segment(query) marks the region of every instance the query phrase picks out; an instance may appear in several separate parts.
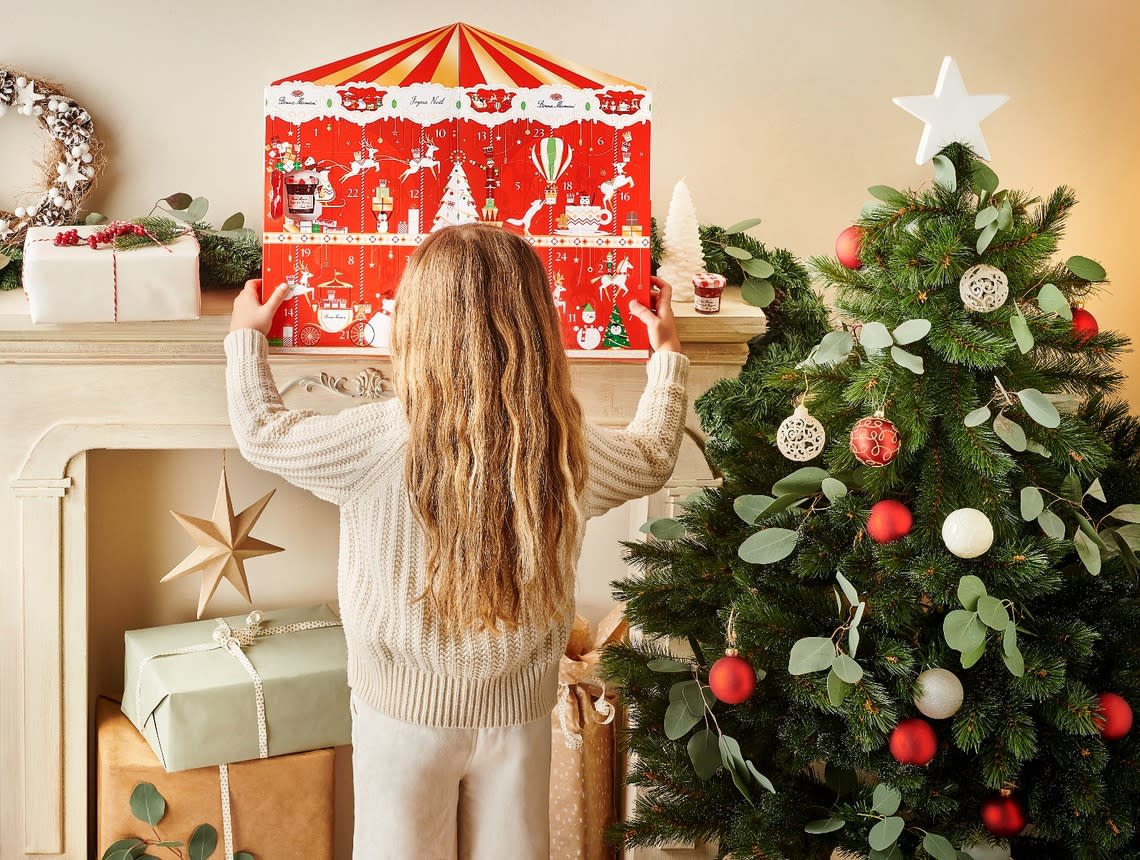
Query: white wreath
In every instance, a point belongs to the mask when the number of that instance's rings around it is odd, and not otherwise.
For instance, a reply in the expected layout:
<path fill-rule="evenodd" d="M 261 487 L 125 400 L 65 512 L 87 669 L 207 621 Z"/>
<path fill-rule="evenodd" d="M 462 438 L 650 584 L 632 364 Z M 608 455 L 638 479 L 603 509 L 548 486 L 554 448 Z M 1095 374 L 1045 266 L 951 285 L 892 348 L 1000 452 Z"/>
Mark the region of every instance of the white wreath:
<path fill-rule="evenodd" d="M 27 206 L 19 206 L 12 212 L 0 210 L 0 246 L 21 244 L 25 231 L 31 226 L 73 224 L 101 164 L 100 153 L 101 145 L 95 135 L 93 122 L 89 113 L 51 83 L 36 80 L 7 68 L 0 68 L 0 117 L 13 107 L 18 114 L 35 117 L 54 141 L 54 169 L 45 169 L 43 189 L 37 201 Z"/>

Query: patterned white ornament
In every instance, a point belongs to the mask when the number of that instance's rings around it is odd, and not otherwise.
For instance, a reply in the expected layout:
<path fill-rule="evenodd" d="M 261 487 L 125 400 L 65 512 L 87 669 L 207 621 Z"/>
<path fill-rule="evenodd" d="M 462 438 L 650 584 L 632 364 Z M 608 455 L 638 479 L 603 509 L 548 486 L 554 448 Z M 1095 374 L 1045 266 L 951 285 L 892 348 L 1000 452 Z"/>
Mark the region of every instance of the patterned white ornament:
<path fill-rule="evenodd" d="M 1004 305 L 1008 298 L 1009 290 L 1007 276 L 1000 270 L 987 264 L 978 264 L 965 271 L 960 280 L 960 296 L 966 309 L 975 312 L 990 312 Z"/>
<path fill-rule="evenodd" d="M 826 434 L 823 425 L 811 415 L 805 406 L 801 404 L 796 407 L 792 415 L 785 419 L 777 430 L 776 439 L 777 447 L 781 454 L 792 461 L 801 462 L 812 460 L 822 452 L 826 441 Z"/>
<path fill-rule="evenodd" d="M 917 679 L 920 689 L 914 700 L 916 708 L 923 714 L 932 719 L 946 719 L 954 715 L 960 708 L 964 699 L 964 690 L 961 682 L 955 674 L 943 668 L 932 668 L 921 673 Z"/>

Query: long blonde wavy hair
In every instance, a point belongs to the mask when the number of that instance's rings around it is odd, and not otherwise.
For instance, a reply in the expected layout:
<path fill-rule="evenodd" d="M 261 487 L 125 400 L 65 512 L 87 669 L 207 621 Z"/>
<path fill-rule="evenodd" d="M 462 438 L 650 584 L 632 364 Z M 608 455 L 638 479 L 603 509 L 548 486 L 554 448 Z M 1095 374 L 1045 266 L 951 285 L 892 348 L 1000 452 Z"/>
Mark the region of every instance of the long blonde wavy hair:
<path fill-rule="evenodd" d="M 567 617 L 573 606 L 574 568 L 584 526 L 577 504 L 587 473 L 581 407 L 573 394 L 556 311 L 542 262 L 524 239 L 494 226 L 474 224 L 442 229 L 426 238 L 411 258 L 400 285 L 393 314 L 392 351 L 396 388 L 411 426 L 404 474 L 410 501 L 426 538 L 426 588 L 416 599 L 428 599 L 444 628 L 509 629 Z"/>

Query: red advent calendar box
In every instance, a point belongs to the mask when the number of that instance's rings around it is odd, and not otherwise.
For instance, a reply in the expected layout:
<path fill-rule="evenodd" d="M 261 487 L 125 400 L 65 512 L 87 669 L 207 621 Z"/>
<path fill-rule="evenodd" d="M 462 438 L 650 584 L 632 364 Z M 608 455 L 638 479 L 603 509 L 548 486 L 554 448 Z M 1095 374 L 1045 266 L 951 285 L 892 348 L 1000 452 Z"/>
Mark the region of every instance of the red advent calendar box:
<path fill-rule="evenodd" d="M 481 221 L 526 236 L 546 265 L 554 301 L 561 315 L 564 346 L 573 356 L 646 357 L 648 344 L 644 325 L 630 325 L 629 302 L 635 298 L 648 305 L 650 265 L 649 157 L 651 98 L 644 88 L 465 24 L 453 24 L 282 79 L 266 88 L 264 287 L 266 295 L 285 282 L 291 289 L 269 336 L 280 350 L 388 350 L 394 294 L 408 257 L 428 233 L 446 226 Z"/>

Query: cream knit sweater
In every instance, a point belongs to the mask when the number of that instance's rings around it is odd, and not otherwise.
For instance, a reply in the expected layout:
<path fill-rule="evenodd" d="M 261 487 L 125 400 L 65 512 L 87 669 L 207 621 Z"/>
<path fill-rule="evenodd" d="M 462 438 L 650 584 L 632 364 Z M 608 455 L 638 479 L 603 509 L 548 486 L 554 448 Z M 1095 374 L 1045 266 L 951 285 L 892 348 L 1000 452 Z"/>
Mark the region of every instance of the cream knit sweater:
<path fill-rule="evenodd" d="M 523 723 L 548 715 L 556 702 L 559 661 L 567 643 L 572 617 L 545 627 L 504 633 L 472 632 L 445 638 L 422 602 L 411 603 L 423 587 L 424 539 L 405 492 L 403 477 L 408 427 L 401 403 L 396 398 L 347 409 L 333 416 L 284 407 L 267 363 L 267 340 L 257 331 L 241 328 L 226 337 L 228 411 L 239 448 L 248 461 L 340 507 L 338 594 L 348 649 L 348 681 L 355 693 L 381 712 L 400 720 L 442 727 L 492 727 Z M 623 431 L 587 426 L 588 480 L 580 503 L 587 518 L 660 489 L 671 475 L 680 443 L 686 409 L 687 356 L 663 351 L 648 362 L 648 382 L 632 422 Z"/>

